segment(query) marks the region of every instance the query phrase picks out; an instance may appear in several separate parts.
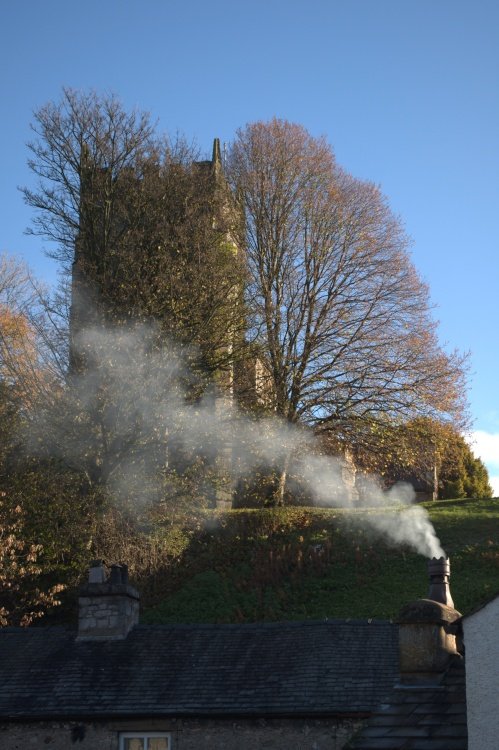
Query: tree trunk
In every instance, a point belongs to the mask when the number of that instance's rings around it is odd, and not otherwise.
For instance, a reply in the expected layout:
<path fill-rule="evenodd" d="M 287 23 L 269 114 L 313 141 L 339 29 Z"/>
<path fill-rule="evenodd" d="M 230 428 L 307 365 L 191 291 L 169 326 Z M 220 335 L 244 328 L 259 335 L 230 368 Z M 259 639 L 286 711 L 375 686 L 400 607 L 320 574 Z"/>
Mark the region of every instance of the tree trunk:
<path fill-rule="evenodd" d="M 274 496 L 274 503 L 276 507 L 283 507 L 285 504 L 284 500 L 287 478 L 291 456 L 290 454 L 287 454 L 285 458 L 284 462 L 281 468 L 277 487 Z"/>

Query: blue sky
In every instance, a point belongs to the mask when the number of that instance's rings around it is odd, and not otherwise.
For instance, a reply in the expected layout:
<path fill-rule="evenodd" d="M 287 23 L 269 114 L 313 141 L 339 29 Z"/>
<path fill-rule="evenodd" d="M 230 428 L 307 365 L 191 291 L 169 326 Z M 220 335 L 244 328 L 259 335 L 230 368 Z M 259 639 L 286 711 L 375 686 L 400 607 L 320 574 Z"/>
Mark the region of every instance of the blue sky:
<path fill-rule="evenodd" d="M 494 0 L 251 0 L 87 0 L 83 3 L 60 0 L 19 0 L 0 4 L 0 45 L 2 122 L 0 186 L 1 201 L 0 250 L 23 256 L 40 276 L 52 281 L 56 270 L 43 256 L 43 242 L 23 234 L 31 216 L 16 188 L 31 182 L 26 163 L 31 111 L 47 101 L 58 98 L 62 86 L 116 92 L 126 106 L 149 110 L 162 130 L 181 131 L 208 151 L 215 136 L 229 142 L 238 126 L 274 115 L 303 124 L 314 135 L 326 134 L 341 165 L 357 177 L 378 183 L 412 238 L 412 257 L 423 278 L 429 283 L 443 340 L 450 347 L 472 352 L 470 401 L 477 441 L 474 449 L 486 462 L 499 496 L 499 340 L 496 298 L 499 279 L 499 4 Z"/>

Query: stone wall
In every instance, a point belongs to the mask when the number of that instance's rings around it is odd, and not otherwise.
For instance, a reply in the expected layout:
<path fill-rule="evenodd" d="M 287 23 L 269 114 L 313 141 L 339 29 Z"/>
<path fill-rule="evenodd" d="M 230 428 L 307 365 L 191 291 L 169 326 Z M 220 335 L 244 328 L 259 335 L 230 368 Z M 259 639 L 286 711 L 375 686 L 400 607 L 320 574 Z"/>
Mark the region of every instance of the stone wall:
<path fill-rule="evenodd" d="M 104 640 L 125 638 L 128 633 L 139 621 L 139 595 L 136 589 L 124 582 L 113 583 L 111 579 L 98 582 L 90 581 L 80 589 L 78 640 Z M 90 578 L 104 576 L 103 570 L 101 565 L 90 569 Z M 114 577 L 121 577 L 121 566 L 112 566 Z"/>
<path fill-rule="evenodd" d="M 101 639 L 124 638 L 138 620 L 138 601 L 130 598 L 111 596 L 102 596 L 98 597 L 79 597 L 79 604 L 80 611 L 79 620 L 79 639 Z"/>
<path fill-rule="evenodd" d="M 120 732 L 141 731 L 164 731 L 171 734 L 171 750 L 341 750 L 361 724 L 350 719 L 320 719 L 315 720 L 297 719 L 229 719 L 225 720 L 150 720 L 110 722 L 97 724 L 78 722 L 31 722 L 0 725 L 0 747 L 4 750 L 24 750 L 28 748 L 54 750 L 67 750 L 74 747 L 80 750 L 118 750 Z"/>

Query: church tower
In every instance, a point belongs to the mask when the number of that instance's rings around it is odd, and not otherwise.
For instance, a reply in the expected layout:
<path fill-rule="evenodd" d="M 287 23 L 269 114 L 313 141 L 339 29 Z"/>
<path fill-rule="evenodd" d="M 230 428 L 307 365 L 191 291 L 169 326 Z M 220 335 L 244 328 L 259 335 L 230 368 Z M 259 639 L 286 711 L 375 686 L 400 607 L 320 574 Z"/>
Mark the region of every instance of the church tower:
<path fill-rule="evenodd" d="M 85 331 L 123 320 L 134 321 L 136 298 L 127 299 L 128 291 L 115 284 L 130 253 L 144 253 L 142 266 L 148 262 L 150 252 L 153 264 L 163 251 L 158 243 L 151 245 L 147 244 L 163 230 L 161 219 L 162 204 L 157 196 L 176 185 L 176 168 L 188 189 L 179 202 L 195 208 L 187 215 L 191 221 L 199 220 L 205 228 L 212 260 L 219 250 L 225 258 L 219 269 L 232 269 L 227 282 L 228 291 L 222 302 L 214 361 L 223 365 L 207 368 L 205 396 L 212 398 L 219 422 L 228 426 L 226 430 L 222 429 L 214 462 L 215 466 L 212 499 L 213 504 L 228 505 L 232 500 L 232 472 L 233 454 L 230 430 L 237 389 L 234 361 L 244 347 L 243 294 L 242 274 L 231 273 L 243 260 L 240 242 L 242 215 L 225 176 L 220 140 L 216 138 L 213 143 L 212 159 L 167 167 L 155 164 L 142 171 L 129 168 L 115 174 L 94 164 L 85 145 L 81 152 L 79 226 L 72 269 L 72 295 L 70 313 L 70 340 L 69 379 L 86 373 L 92 365 L 92 352 L 85 345 Z M 152 191 L 155 201 L 150 214 L 160 228 L 157 234 L 147 226 L 148 210 L 144 211 L 144 235 L 133 235 L 139 223 L 134 214 L 136 197 L 148 192 L 147 179 L 158 190 Z M 175 232 L 167 236 L 164 253 L 178 257 L 191 252 L 190 233 L 181 224 L 178 228 L 179 244 L 175 246 Z M 151 293 L 157 293 L 154 285 L 158 277 L 146 271 L 144 278 L 137 278 L 137 286 L 141 283 L 143 295 L 147 296 L 149 278 L 152 284 Z M 203 261 L 203 240 L 205 233 L 194 237 L 199 246 L 201 268 Z M 172 225 L 178 220 L 177 213 L 165 214 L 165 225 Z M 168 261 L 159 264 L 163 274 L 168 273 Z M 146 321 L 147 310 L 138 309 L 139 318 Z M 123 318 L 123 309 L 129 307 L 129 318 Z M 184 286 L 181 292 L 184 300 L 189 290 Z M 206 342 L 207 349 L 211 346 L 211 339 Z"/>

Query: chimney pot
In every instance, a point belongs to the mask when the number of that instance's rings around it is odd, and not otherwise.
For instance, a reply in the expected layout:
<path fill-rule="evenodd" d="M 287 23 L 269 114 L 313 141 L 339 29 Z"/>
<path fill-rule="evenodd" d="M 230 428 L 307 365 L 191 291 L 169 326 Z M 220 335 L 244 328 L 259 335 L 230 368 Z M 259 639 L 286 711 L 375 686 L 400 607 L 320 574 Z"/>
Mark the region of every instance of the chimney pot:
<path fill-rule="evenodd" d="M 91 563 L 89 570 L 88 577 L 88 584 L 100 583 L 104 583 L 106 580 L 106 573 L 103 561 L 101 560 L 96 560 Z"/>
<path fill-rule="evenodd" d="M 122 570 L 121 565 L 117 564 L 113 564 L 111 567 L 111 572 L 109 578 L 109 584 L 120 584 L 123 582 L 122 577 Z"/>
<path fill-rule="evenodd" d="M 121 573 L 122 583 L 124 584 L 128 584 L 128 566 L 129 565 L 121 563 Z"/>
<path fill-rule="evenodd" d="M 439 557 L 441 558 L 432 558 L 428 563 L 428 571 L 430 579 L 430 586 L 428 598 L 434 601 L 439 602 L 453 608 L 454 605 L 450 591 L 449 583 L 450 575 L 450 563 L 449 558 Z"/>

